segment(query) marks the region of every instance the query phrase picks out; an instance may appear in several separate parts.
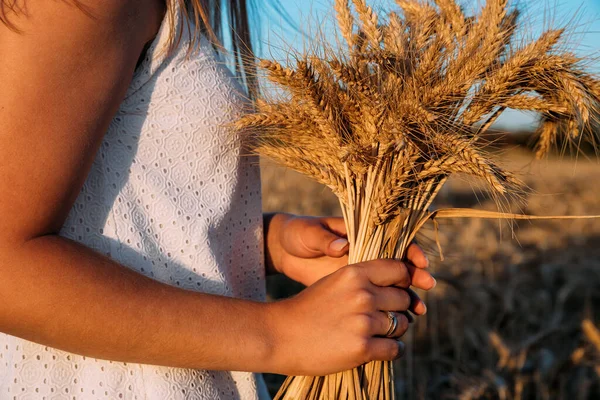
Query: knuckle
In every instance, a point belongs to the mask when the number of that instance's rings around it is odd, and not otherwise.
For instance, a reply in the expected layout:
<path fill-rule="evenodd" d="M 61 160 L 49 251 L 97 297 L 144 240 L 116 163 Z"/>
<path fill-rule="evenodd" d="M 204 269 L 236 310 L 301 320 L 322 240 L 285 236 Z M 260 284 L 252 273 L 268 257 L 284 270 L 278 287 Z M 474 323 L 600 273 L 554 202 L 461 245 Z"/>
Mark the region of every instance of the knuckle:
<path fill-rule="evenodd" d="M 368 339 L 365 338 L 359 339 L 356 344 L 356 357 L 362 362 L 367 362 L 370 358 L 371 349 L 370 348 L 370 343 Z"/>
<path fill-rule="evenodd" d="M 369 311 L 374 308 L 374 298 L 373 294 L 369 291 L 365 289 L 358 289 L 354 295 L 355 299 L 355 303 L 358 309 L 365 311 Z"/>
<path fill-rule="evenodd" d="M 354 282 L 359 280 L 361 274 L 359 265 L 349 265 L 345 267 L 344 267 L 341 272 L 341 277 L 347 282 Z"/>
<path fill-rule="evenodd" d="M 401 286 L 406 286 L 410 285 L 411 280 L 409 271 L 407 265 L 401 261 L 391 260 L 390 263 L 394 263 L 389 266 L 393 267 L 396 272 L 398 281 Z"/>
<path fill-rule="evenodd" d="M 412 281 L 408 268 L 403 264 L 401 269 L 400 270 L 400 275 L 399 279 L 400 283 L 403 287 L 407 287 L 411 286 Z"/>
<path fill-rule="evenodd" d="M 397 264 L 402 264 L 402 261 L 400 261 L 392 259 L 382 258 L 384 259 L 378 259 L 368 262 L 371 264 L 378 267 L 392 270 L 397 268 Z"/>
<path fill-rule="evenodd" d="M 371 318 L 367 315 L 362 314 L 362 315 L 357 316 L 354 321 L 354 328 L 360 337 L 364 337 L 368 336 L 372 329 L 372 323 Z"/>

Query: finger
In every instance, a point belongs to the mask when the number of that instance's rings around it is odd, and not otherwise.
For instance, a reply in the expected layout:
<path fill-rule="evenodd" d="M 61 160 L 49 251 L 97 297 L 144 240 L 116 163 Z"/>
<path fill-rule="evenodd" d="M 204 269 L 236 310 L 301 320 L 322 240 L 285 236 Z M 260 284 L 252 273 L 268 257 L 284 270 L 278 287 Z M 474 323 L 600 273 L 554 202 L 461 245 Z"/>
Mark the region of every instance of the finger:
<path fill-rule="evenodd" d="M 305 234 L 299 236 L 302 244 L 307 251 L 316 257 L 324 255 L 336 258 L 342 257 L 347 253 L 349 245 L 347 239 L 338 235 L 330 230 L 323 224 L 319 223 L 307 227 Z"/>
<path fill-rule="evenodd" d="M 425 304 L 416 293 L 411 289 L 406 289 L 407 294 L 409 295 L 411 299 L 411 303 L 409 309 L 412 312 L 417 315 L 422 315 L 426 314 L 427 310 L 427 308 Z"/>
<path fill-rule="evenodd" d="M 437 284 L 435 279 L 427 270 L 413 266 L 412 264 L 406 264 L 406 267 L 409 273 L 411 285 L 417 288 L 425 290 L 430 290 L 434 288 Z"/>
<path fill-rule="evenodd" d="M 412 299 L 410 295 L 406 290 L 395 287 L 375 287 L 373 291 L 373 305 L 376 310 L 405 311 L 409 309 L 412 303 Z"/>
<path fill-rule="evenodd" d="M 428 290 L 436 286 L 436 281 L 427 270 L 414 267 L 410 264 L 395 260 L 383 259 L 356 264 L 355 267 L 364 272 L 371 283 L 378 286 L 395 286 L 403 288 L 407 288 L 412 285 L 421 289 Z"/>
<path fill-rule="evenodd" d="M 412 324 L 415 320 L 415 319 L 411 313 L 407 311 L 402 311 L 404 312 L 399 312 L 402 314 L 406 316 L 409 322 L 410 323 Z"/>
<path fill-rule="evenodd" d="M 328 218 L 321 218 L 321 225 L 325 230 L 334 234 L 335 235 L 335 239 L 329 243 L 328 248 L 323 251 L 325 255 L 332 257 L 338 258 L 348 254 L 349 248 L 349 243 L 346 236 L 346 226 L 343 218 L 330 217 Z"/>
<path fill-rule="evenodd" d="M 387 312 L 379 311 L 374 314 L 373 318 L 375 319 L 373 336 L 377 336 L 386 337 L 386 335 L 394 323 L 392 321 L 388 316 Z M 387 337 L 400 338 L 408 330 L 409 326 L 409 321 L 405 314 L 398 313 L 394 313 L 397 321 L 397 324 L 395 328 Z"/>
<path fill-rule="evenodd" d="M 318 257 L 304 260 L 304 270 L 310 274 L 310 277 L 307 276 L 308 281 L 303 281 L 306 285 L 310 285 L 318 280 L 339 270 L 347 266 L 348 260 L 346 256 L 338 258 L 332 258 Z"/>
<path fill-rule="evenodd" d="M 411 283 L 411 273 L 404 262 L 388 259 L 379 259 L 371 261 L 356 264 L 352 267 L 364 273 L 372 284 L 383 287 L 391 286 L 395 286 L 408 288 Z"/>
<path fill-rule="evenodd" d="M 320 219 L 322 224 L 326 226 L 330 230 L 335 233 L 339 236 L 343 237 L 347 237 L 347 233 L 346 224 L 343 218 L 339 217 L 325 217 Z"/>
<path fill-rule="evenodd" d="M 339 258 L 348 254 L 349 248 L 349 244 L 348 239 L 336 236 L 329 244 L 326 249 L 323 250 L 324 254 L 330 257 Z"/>
<path fill-rule="evenodd" d="M 418 268 L 427 268 L 429 265 L 429 261 L 423 250 L 416 243 L 412 243 L 409 247 L 407 251 L 407 258 L 412 264 Z"/>
<path fill-rule="evenodd" d="M 405 347 L 404 343 L 395 339 L 383 338 L 373 338 L 369 340 L 368 347 L 367 361 L 392 361 L 403 356 L 405 351 Z"/>

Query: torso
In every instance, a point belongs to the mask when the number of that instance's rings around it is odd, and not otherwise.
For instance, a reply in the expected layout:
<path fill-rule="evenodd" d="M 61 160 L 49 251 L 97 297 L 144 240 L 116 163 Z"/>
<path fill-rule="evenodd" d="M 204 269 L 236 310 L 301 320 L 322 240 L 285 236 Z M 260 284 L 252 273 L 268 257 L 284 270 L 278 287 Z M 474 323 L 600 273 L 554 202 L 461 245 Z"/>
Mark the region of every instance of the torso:
<path fill-rule="evenodd" d="M 198 54 L 186 60 L 186 36 L 172 57 L 157 56 L 166 42 L 168 27 L 166 21 L 136 71 L 126 96 L 105 137 L 81 192 L 68 217 L 60 234 L 84 244 L 151 278 L 190 290 L 262 301 L 265 297 L 260 182 L 257 160 L 243 154 L 242 141 L 222 126 L 239 115 L 244 101 L 228 71 L 217 58 L 210 44 L 203 38 Z M 201 371 L 121 363 L 93 359 L 63 352 L 0 333 L 0 398 L 119 399 L 251 399 L 267 397 L 261 376 L 248 373 Z"/>

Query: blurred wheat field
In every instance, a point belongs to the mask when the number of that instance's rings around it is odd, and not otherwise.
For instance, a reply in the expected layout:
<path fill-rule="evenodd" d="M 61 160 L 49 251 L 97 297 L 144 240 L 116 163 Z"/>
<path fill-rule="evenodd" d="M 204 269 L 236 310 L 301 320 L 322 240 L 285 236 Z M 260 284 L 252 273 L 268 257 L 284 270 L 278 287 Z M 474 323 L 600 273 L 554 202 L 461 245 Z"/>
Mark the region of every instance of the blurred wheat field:
<path fill-rule="evenodd" d="M 408 353 L 397 363 L 396 386 L 399 399 L 600 399 L 600 332 L 598 328 L 600 300 L 600 220 L 515 222 L 511 225 L 505 222 L 464 219 L 443 222 L 439 229 L 439 241 L 443 250 L 444 261 L 439 260 L 432 227 L 427 226 L 419 242 L 428 252 L 438 285 L 431 293 L 423 295 L 429 312 L 416 321 L 404 338 Z M 531 155 L 520 149 L 509 150 L 505 158 L 533 190 L 526 199 L 525 208 L 511 210 L 537 215 L 600 214 L 600 164 L 583 158 L 559 160 L 552 158 L 531 164 Z M 340 215 L 337 199 L 328 189 L 294 172 L 262 162 L 264 212 L 278 211 L 310 215 Z M 436 201 L 435 207 L 471 207 L 494 210 L 496 203 L 469 182 L 456 178 L 451 180 Z M 272 299 L 286 297 L 302 290 L 300 286 L 281 277 L 269 278 L 268 290 Z M 271 392 L 275 393 L 283 378 L 275 376 L 266 376 Z"/>

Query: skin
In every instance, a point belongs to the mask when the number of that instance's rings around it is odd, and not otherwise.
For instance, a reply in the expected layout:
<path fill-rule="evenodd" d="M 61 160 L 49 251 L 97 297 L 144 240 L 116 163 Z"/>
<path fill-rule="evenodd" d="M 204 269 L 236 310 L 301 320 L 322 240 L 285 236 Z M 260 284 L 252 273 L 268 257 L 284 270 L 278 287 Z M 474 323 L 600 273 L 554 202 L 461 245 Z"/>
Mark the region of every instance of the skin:
<path fill-rule="evenodd" d="M 346 248 L 338 246 L 345 235 L 339 219 L 302 218 L 280 214 L 267 217 L 267 267 L 311 286 L 293 299 L 267 304 L 186 291 L 147 278 L 86 247 L 57 235 L 81 188 L 103 136 L 126 91 L 144 45 L 156 35 L 164 10 L 162 2 L 125 0 L 80 0 L 77 8 L 69 2 L 29 0 L 25 12 L 8 16 L 21 32 L 15 32 L 0 24 L 0 82 L 5 82 L 0 97 L 0 216 L 0 332 L 74 353 L 117 361 L 206 369 L 272 372 L 287 374 L 323 374 L 346 369 L 371 360 L 390 360 L 401 356 L 403 347 L 395 338 L 381 338 L 390 324 L 382 310 L 425 312 L 423 303 L 407 287 L 432 288 L 436 283 L 425 269 L 427 262 L 419 248 L 412 246 L 409 258 L 414 265 L 385 259 L 346 267 Z M 409 321 L 400 314 L 396 338 L 406 331 Z"/>

